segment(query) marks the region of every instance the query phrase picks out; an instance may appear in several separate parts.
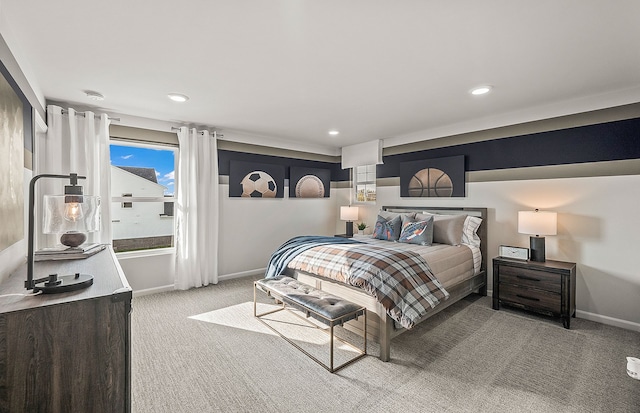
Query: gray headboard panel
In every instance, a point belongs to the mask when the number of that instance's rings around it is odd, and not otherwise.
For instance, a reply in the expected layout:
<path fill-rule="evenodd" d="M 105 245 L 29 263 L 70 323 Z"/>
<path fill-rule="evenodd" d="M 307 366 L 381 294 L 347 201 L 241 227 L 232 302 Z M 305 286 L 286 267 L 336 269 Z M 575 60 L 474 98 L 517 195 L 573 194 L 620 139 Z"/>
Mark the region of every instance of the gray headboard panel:
<path fill-rule="evenodd" d="M 480 249 L 482 254 L 482 260 L 481 271 L 487 271 L 487 208 L 465 207 L 440 207 L 418 206 L 383 206 L 382 209 L 386 211 L 403 213 L 410 212 L 426 212 L 434 214 L 457 215 L 468 215 L 482 218 L 482 223 L 478 229 L 477 233 L 481 241 Z"/>

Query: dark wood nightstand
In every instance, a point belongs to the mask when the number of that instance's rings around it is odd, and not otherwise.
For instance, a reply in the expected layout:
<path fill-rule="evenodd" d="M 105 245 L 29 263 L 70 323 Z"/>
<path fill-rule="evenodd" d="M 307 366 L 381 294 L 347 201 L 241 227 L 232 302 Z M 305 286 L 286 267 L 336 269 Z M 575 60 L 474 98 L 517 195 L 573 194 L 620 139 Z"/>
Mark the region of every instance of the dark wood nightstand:
<path fill-rule="evenodd" d="M 354 235 L 350 236 L 346 235 L 348 234 L 336 234 L 333 236 L 337 237 L 346 238 L 352 238 L 353 236 Z"/>
<path fill-rule="evenodd" d="M 498 310 L 500 303 L 553 316 L 561 317 L 565 328 L 570 329 L 570 317 L 575 317 L 576 263 L 548 260 L 544 262 L 527 261 L 498 257 L 493 259 L 493 309 Z"/>

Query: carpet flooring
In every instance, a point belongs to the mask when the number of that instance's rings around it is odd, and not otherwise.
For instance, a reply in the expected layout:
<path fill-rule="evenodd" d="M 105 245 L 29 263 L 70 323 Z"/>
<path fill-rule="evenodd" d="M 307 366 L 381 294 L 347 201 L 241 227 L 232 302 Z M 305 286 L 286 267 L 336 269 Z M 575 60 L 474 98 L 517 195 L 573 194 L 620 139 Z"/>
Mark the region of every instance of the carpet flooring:
<path fill-rule="evenodd" d="M 383 411 L 428 412 L 640 412 L 640 382 L 626 375 L 626 356 L 640 356 L 640 333 L 574 318 L 570 330 L 564 329 L 560 321 L 510 309 L 492 310 L 489 298 L 472 295 L 392 340 L 391 361 L 384 364 L 376 356 L 379 352 L 376 342 L 368 345 L 369 355 L 332 375 L 252 316 L 253 278 L 247 277 L 188 291 L 175 291 L 134 298 L 132 318 L 132 404 L 134 413 L 271 412 L 374 412 Z M 285 319 L 273 319 L 277 323 L 320 355 L 329 351 L 325 343 Z M 274 303 L 259 294 L 262 309 Z M 349 340 L 355 337 L 343 329 L 340 334 Z"/>

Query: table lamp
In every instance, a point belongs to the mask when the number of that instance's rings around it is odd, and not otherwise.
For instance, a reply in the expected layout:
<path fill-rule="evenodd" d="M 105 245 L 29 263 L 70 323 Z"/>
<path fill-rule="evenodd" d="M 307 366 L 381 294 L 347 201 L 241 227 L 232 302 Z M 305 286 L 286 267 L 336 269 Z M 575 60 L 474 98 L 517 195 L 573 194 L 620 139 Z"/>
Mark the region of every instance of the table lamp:
<path fill-rule="evenodd" d="M 557 235 L 557 213 L 548 211 L 540 211 L 536 209 L 533 211 L 518 211 L 518 232 L 524 234 L 531 234 L 530 239 L 531 261 L 545 262 L 545 239 L 543 235 Z"/>
<path fill-rule="evenodd" d="M 341 206 L 340 213 L 340 219 L 346 221 L 346 234 L 349 238 L 353 236 L 353 221 L 356 221 L 358 218 L 358 207 L 346 206 Z"/>
<path fill-rule="evenodd" d="M 73 173 L 68 175 L 45 174 L 37 175 L 30 180 L 29 195 L 27 278 L 25 282 L 25 288 L 34 292 L 57 293 L 72 291 L 88 287 L 93 284 L 93 276 L 79 273 L 60 276 L 56 274 L 51 274 L 46 277 L 34 279 L 34 249 L 35 227 L 35 183 L 42 178 L 57 178 L 70 180 L 70 185 L 66 185 L 64 194 L 55 196 L 47 195 L 43 196 L 43 233 L 57 234 L 62 233 L 60 242 L 70 248 L 78 248 L 86 239 L 86 232 L 98 231 L 100 227 L 100 202 L 97 196 L 84 196 L 82 186 L 77 185 L 77 180 L 87 178 Z"/>

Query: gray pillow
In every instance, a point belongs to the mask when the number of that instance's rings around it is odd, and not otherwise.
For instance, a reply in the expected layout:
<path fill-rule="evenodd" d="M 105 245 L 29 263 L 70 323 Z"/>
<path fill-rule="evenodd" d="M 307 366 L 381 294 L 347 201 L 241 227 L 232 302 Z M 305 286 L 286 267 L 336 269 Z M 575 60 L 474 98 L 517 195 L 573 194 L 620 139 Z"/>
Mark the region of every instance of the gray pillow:
<path fill-rule="evenodd" d="M 394 218 L 387 219 L 382 216 L 378 215 L 376 223 L 374 229 L 373 234 L 373 238 L 381 239 L 382 240 L 397 241 L 400 236 L 402 223 L 400 216 L 392 217 Z"/>
<path fill-rule="evenodd" d="M 464 225 L 467 215 L 443 215 L 426 213 L 424 214 L 416 214 L 416 219 L 423 220 L 432 215 L 434 220 L 433 241 L 434 243 L 438 243 L 452 245 L 457 245 L 461 244 Z"/>
<path fill-rule="evenodd" d="M 416 213 L 415 212 L 403 213 L 392 212 L 388 211 L 380 210 L 378 214 L 378 216 L 380 216 L 388 220 L 392 219 L 396 217 L 400 216 L 403 221 L 403 223 L 405 218 L 409 218 L 411 219 L 415 218 Z"/>
<path fill-rule="evenodd" d="M 426 220 L 414 221 L 407 220 L 403 222 L 401 233 L 399 240 L 399 242 L 409 243 L 428 246 L 432 245 L 433 239 L 433 216 L 429 216 Z"/>

